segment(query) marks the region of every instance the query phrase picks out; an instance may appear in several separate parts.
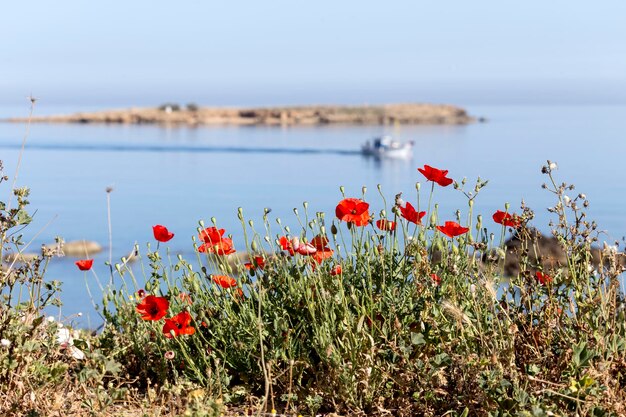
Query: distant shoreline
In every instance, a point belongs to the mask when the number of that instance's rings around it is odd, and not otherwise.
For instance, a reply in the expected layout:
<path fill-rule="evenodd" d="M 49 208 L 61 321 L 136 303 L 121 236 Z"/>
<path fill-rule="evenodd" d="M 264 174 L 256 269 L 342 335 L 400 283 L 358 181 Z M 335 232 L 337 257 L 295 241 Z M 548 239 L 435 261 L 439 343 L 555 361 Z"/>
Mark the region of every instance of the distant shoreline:
<path fill-rule="evenodd" d="M 281 125 L 285 126 L 339 124 L 368 125 L 419 124 L 442 125 L 459 125 L 477 122 L 476 118 L 469 115 L 465 109 L 456 106 L 435 104 L 398 104 L 350 106 L 319 106 L 267 107 L 245 108 L 211 107 L 199 107 L 192 105 L 182 108 L 174 104 L 167 104 L 156 108 L 135 108 L 78 113 L 67 115 L 60 115 L 33 117 L 32 121 L 40 123 L 119 124 L 186 125 L 190 126 L 213 125 Z M 27 118 L 7 118 L 5 122 L 24 122 Z"/>

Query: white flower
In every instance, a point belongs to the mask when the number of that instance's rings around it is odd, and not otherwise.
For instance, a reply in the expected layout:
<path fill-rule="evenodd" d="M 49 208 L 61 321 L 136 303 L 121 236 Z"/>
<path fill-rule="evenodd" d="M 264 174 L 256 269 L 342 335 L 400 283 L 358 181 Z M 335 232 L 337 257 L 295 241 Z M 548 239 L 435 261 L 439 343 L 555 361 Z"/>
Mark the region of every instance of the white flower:
<path fill-rule="evenodd" d="M 55 320 L 56 319 L 52 316 L 48 316 L 47 319 L 48 322 L 53 323 Z"/>
<path fill-rule="evenodd" d="M 2 347 L 6 347 L 8 348 L 11 344 L 11 343 L 8 339 L 4 339 L 4 338 L 0 340 L 0 345 L 4 346 Z"/>
<path fill-rule="evenodd" d="M 61 347 L 61 349 L 66 349 L 70 352 L 71 356 L 78 360 L 84 360 L 85 356 L 84 352 L 74 346 L 74 339 L 71 334 L 69 329 L 65 328 L 59 328 L 57 332 L 57 341 Z"/>

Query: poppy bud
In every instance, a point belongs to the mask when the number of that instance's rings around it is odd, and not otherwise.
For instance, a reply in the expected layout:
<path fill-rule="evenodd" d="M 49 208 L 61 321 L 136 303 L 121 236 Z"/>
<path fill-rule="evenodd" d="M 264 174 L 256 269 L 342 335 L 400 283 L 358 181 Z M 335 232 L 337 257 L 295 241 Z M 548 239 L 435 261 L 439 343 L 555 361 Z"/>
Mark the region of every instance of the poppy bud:
<path fill-rule="evenodd" d="M 386 212 L 384 209 L 380 211 L 380 214 L 381 218 L 386 218 L 387 216 L 386 217 Z"/>
<path fill-rule="evenodd" d="M 365 186 L 362 187 L 362 193 L 364 197 L 367 191 L 367 187 Z"/>
<path fill-rule="evenodd" d="M 479 232 L 482 226 L 482 215 L 478 215 L 477 218 L 476 230 Z"/>
<path fill-rule="evenodd" d="M 265 236 L 264 239 L 267 243 L 270 243 L 270 238 L 269 236 Z"/>
<path fill-rule="evenodd" d="M 298 216 L 298 209 L 297 208 L 293 208 L 293 211 L 296 216 Z"/>
<path fill-rule="evenodd" d="M 338 230 L 335 224 L 333 223 L 331 226 L 331 232 L 334 236 L 335 235 L 338 233 Z"/>
<path fill-rule="evenodd" d="M 248 223 L 250 226 L 250 227 L 254 227 L 254 223 L 253 220 L 249 220 Z"/>
<path fill-rule="evenodd" d="M 340 186 L 339 189 L 342 195 L 345 195 L 345 188 L 344 186 Z"/>
<path fill-rule="evenodd" d="M 431 227 L 435 227 L 437 223 L 437 218 L 435 214 L 436 213 L 432 213 L 430 217 L 430 225 Z"/>
<path fill-rule="evenodd" d="M 244 218 L 243 215 L 243 211 L 242 207 L 239 207 L 237 211 L 238 211 L 238 217 L 241 222 Z"/>
<path fill-rule="evenodd" d="M 289 234 L 290 234 L 290 230 L 289 226 L 286 226 L 285 229 L 286 233 Z"/>
<path fill-rule="evenodd" d="M 216 217 L 211 217 L 211 219 L 210 219 L 213 224 L 216 225 L 217 221 Z"/>
<path fill-rule="evenodd" d="M 320 229 L 320 234 L 322 235 L 326 235 L 326 231 L 325 226 L 321 226 Z"/>
<path fill-rule="evenodd" d="M 308 202 L 304 201 L 303 204 L 303 208 L 304 206 L 305 212 L 308 208 Z"/>
<path fill-rule="evenodd" d="M 508 203 L 505 203 L 504 208 L 505 206 L 505 211 L 508 212 L 510 208 L 510 203 L 506 202 Z"/>
<path fill-rule="evenodd" d="M 145 290 L 149 292 L 151 291 L 152 287 L 152 286 L 151 282 L 146 282 L 145 286 Z"/>
<path fill-rule="evenodd" d="M 258 248 L 258 244 L 257 246 L 256 241 L 252 241 L 251 244 L 251 249 L 256 252 Z"/>
<path fill-rule="evenodd" d="M 468 202 L 469 207 L 472 208 L 474 204 L 474 200 L 472 199 L 471 198 Z"/>

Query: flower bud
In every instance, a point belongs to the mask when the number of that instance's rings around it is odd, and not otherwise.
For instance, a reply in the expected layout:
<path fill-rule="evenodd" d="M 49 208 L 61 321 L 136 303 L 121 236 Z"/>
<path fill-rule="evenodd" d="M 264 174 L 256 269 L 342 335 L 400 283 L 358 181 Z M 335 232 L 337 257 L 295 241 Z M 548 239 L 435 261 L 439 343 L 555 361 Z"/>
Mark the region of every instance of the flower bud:
<path fill-rule="evenodd" d="M 254 227 L 254 223 L 253 220 L 249 220 L 248 223 L 250 227 Z"/>
<path fill-rule="evenodd" d="M 367 187 L 365 186 L 362 187 L 362 193 L 364 197 L 367 191 Z"/>
<path fill-rule="evenodd" d="M 346 194 L 345 193 L 345 188 L 344 186 L 340 186 L 339 189 L 342 195 Z"/>
<path fill-rule="evenodd" d="M 416 182 L 415 187 L 418 192 L 419 192 L 421 187 L 421 183 L 420 182 Z"/>
<path fill-rule="evenodd" d="M 338 233 L 338 230 L 336 226 L 333 221 L 333 224 L 331 226 L 331 232 L 334 236 L 335 235 Z"/>
<path fill-rule="evenodd" d="M 303 204 L 303 206 L 305 210 L 305 212 L 308 208 L 309 203 L 306 201 L 304 201 Z"/>

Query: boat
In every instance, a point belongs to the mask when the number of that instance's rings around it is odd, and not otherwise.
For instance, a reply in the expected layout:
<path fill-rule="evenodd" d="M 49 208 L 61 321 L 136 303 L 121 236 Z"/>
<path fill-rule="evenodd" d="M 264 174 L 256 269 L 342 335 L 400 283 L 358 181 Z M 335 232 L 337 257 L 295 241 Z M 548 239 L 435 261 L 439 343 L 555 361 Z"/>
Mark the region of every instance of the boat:
<path fill-rule="evenodd" d="M 400 142 L 395 140 L 390 136 L 375 137 L 372 141 L 367 141 L 361 148 L 363 155 L 369 156 L 373 156 L 377 158 L 388 158 L 407 159 L 412 157 L 413 153 L 413 142 Z"/>

